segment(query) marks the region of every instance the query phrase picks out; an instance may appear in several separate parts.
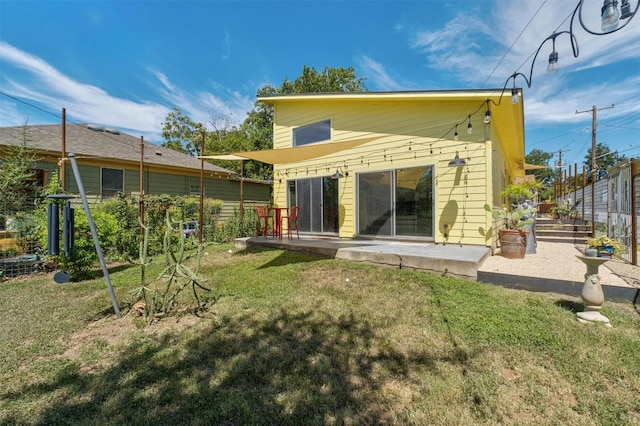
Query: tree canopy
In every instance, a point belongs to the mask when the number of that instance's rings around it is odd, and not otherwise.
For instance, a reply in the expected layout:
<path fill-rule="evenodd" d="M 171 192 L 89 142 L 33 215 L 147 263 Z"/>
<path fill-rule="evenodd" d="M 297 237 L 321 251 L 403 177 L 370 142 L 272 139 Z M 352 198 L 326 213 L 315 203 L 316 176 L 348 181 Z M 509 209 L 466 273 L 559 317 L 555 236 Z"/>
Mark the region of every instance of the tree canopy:
<path fill-rule="evenodd" d="M 544 166 L 548 167 L 543 169 L 528 170 L 525 174 L 531 174 L 536 176 L 536 181 L 540 182 L 543 185 L 540 191 L 540 197 L 543 199 L 551 199 L 553 196 L 553 186 L 557 175 L 554 168 L 549 167 L 549 162 L 554 155 L 553 153 L 549 153 L 539 149 L 534 149 L 525 156 L 525 163 L 535 165 Z"/>
<path fill-rule="evenodd" d="M 616 151 L 611 151 L 608 145 L 603 142 L 597 142 L 595 151 L 596 161 L 595 177 L 597 181 L 607 176 L 607 171 L 609 168 L 626 159 L 626 156 L 620 154 Z M 587 181 L 592 182 L 592 148 L 590 147 L 584 161 L 587 172 Z"/>
<path fill-rule="evenodd" d="M 166 141 L 161 145 L 192 156 L 197 156 L 201 145 L 201 136 L 204 129 L 203 124 L 192 121 L 188 116 L 184 115 L 179 108 L 175 107 L 167 116 L 164 121 L 162 135 Z"/>
<path fill-rule="evenodd" d="M 37 164 L 37 158 L 34 150 L 28 146 L 29 139 L 27 124 L 22 127 L 22 132 L 18 144 L 9 146 L 7 149 L 6 155 L 0 158 L 0 213 L 13 212 L 26 210 L 28 205 L 33 198 L 35 189 L 35 174 L 34 170 Z"/>

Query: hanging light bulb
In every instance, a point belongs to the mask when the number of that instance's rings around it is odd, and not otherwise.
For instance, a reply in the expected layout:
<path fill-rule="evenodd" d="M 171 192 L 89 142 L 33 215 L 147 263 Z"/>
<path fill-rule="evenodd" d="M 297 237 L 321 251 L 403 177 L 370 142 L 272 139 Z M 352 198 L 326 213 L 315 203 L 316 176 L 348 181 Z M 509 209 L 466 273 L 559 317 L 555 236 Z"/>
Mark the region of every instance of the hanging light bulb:
<path fill-rule="evenodd" d="M 620 16 L 620 12 L 617 8 L 618 4 L 617 0 L 605 0 L 601 10 L 601 28 L 603 32 L 608 32 L 613 30 L 617 28 L 619 22 Z"/>
<path fill-rule="evenodd" d="M 547 70 L 548 73 L 553 74 L 557 72 L 558 68 L 559 68 L 557 63 L 558 61 L 558 54 L 554 49 L 550 55 L 549 56 L 549 61 L 548 65 Z"/>
<path fill-rule="evenodd" d="M 457 141 L 459 140 L 459 136 L 457 128 L 458 128 L 458 126 L 456 123 L 454 135 L 454 140 Z"/>
<path fill-rule="evenodd" d="M 487 109 L 485 113 L 484 120 L 483 120 L 485 124 L 489 124 L 491 121 L 491 113 L 489 105 L 489 101 L 487 101 Z"/>
<path fill-rule="evenodd" d="M 519 97 L 518 90 L 515 88 L 513 88 L 511 94 L 512 92 L 511 99 L 511 103 L 513 104 L 517 104 L 519 101 Z"/>
<path fill-rule="evenodd" d="M 473 129 L 470 119 L 471 116 L 469 114 L 468 118 L 469 122 L 468 123 L 467 129 L 467 133 L 470 134 L 473 132 Z"/>

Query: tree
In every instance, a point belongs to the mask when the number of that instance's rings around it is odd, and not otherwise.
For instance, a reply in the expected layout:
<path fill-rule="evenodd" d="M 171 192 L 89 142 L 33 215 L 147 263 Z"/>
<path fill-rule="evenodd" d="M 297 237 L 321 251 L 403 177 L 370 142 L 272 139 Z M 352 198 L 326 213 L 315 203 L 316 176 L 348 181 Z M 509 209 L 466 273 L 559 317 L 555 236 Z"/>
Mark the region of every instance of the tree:
<path fill-rule="evenodd" d="M 37 164 L 37 159 L 35 151 L 28 146 L 29 139 L 27 124 L 22 127 L 22 132 L 18 144 L 9 146 L 6 151 L 3 158 L 0 158 L 0 213 L 6 213 L 7 212 L 12 213 L 26 210 L 33 198 L 36 189 L 35 174 L 34 170 Z"/>
<path fill-rule="evenodd" d="M 611 167 L 626 159 L 626 157 L 617 153 L 617 151 L 612 152 L 608 146 L 602 142 L 598 142 L 596 145 L 596 149 L 595 153 L 596 159 L 595 177 L 597 181 L 607 176 L 607 170 Z M 587 171 L 587 181 L 592 182 L 592 148 L 589 148 L 587 155 L 586 154 L 584 163 Z"/>
<path fill-rule="evenodd" d="M 184 115 L 179 108 L 176 107 L 168 114 L 163 124 L 162 136 L 166 139 L 162 146 L 193 156 L 197 156 L 200 149 L 202 133 L 205 127 L 200 123 L 192 121 L 188 116 Z"/>
<path fill-rule="evenodd" d="M 553 156 L 555 154 L 543 151 L 539 149 L 534 149 L 525 156 L 525 162 L 532 165 L 545 166 L 546 168 L 542 169 L 528 170 L 525 174 L 531 174 L 536 176 L 536 180 L 543 185 L 540 191 L 540 198 L 544 200 L 553 198 L 554 191 L 553 189 L 555 180 L 557 176 L 553 168 L 549 167 L 549 161 Z"/>

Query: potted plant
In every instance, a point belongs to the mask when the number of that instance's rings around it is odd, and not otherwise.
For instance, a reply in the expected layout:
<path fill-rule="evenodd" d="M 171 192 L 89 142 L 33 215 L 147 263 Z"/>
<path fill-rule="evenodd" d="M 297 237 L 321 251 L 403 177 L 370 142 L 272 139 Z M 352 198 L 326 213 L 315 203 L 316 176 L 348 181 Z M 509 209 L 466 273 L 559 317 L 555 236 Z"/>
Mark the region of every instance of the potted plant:
<path fill-rule="evenodd" d="M 598 257 L 612 258 L 612 256 L 619 256 L 623 255 L 626 251 L 626 246 L 622 244 L 619 240 L 615 238 L 611 238 L 606 235 L 602 235 L 598 237 L 587 238 L 587 244 L 589 248 L 596 249 Z"/>
<path fill-rule="evenodd" d="M 529 231 L 525 229 L 526 225 L 532 225 L 536 222 L 534 216 L 538 210 L 535 208 L 526 208 L 522 205 L 519 205 L 511 211 L 505 208 L 498 210 L 492 210 L 488 204 L 485 204 L 484 209 L 492 214 L 493 219 L 500 219 L 504 224 L 504 228 L 499 228 L 499 236 L 501 253 L 504 257 L 511 258 L 524 258 L 526 250 L 527 235 Z"/>
<path fill-rule="evenodd" d="M 508 206 L 515 206 L 532 200 L 537 190 L 541 187 L 541 183 L 536 181 L 527 181 L 520 183 L 507 185 L 504 190 L 501 191 L 501 196 L 505 197 Z"/>

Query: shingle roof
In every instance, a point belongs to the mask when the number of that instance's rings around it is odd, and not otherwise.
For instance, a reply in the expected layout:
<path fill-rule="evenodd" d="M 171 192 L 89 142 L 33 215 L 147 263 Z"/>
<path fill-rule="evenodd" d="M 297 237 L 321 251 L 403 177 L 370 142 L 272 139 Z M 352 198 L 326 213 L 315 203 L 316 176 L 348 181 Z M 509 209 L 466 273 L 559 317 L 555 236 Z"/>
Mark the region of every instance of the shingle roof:
<path fill-rule="evenodd" d="M 93 130 L 94 126 L 90 125 L 66 124 L 66 151 L 77 155 L 106 158 L 139 164 L 140 160 L 140 139 L 111 129 Z M 201 160 L 168 148 L 144 141 L 144 164 L 195 170 L 200 170 Z M 27 125 L 27 145 L 32 148 L 40 150 L 61 153 L 61 136 L 62 124 L 58 125 Z M 0 127 L 0 145 L 18 145 L 22 140 L 23 126 L 16 126 L 12 127 Z M 205 162 L 203 167 L 207 171 L 223 174 L 236 174 L 233 171 Z"/>

